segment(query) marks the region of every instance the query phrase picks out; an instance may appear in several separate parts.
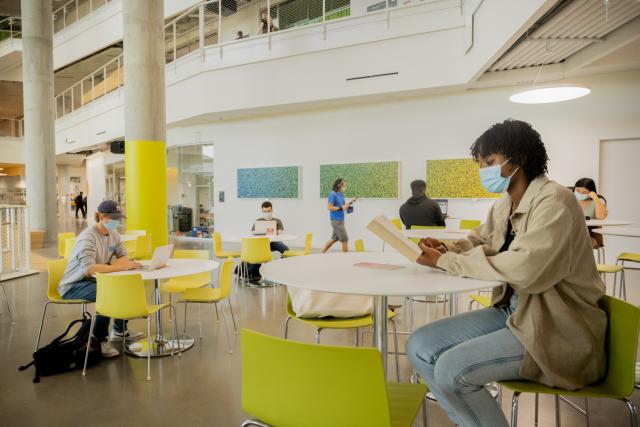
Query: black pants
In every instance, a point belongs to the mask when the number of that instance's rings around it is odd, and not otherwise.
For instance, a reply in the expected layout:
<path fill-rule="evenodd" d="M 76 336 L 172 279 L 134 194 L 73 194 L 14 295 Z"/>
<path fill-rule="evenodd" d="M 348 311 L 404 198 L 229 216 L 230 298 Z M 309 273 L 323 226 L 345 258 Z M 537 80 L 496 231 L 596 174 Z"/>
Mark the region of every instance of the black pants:
<path fill-rule="evenodd" d="M 76 204 L 76 210 L 75 215 L 77 219 L 78 215 L 78 211 L 79 209 L 82 213 L 83 218 L 86 218 L 86 212 L 84 206 L 85 205 L 80 205 Z"/>
<path fill-rule="evenodd" d="M 290 249 L 282 242 L 271 242 L 270 245 L 271 251 L 276 251 L 282 254 Z M 259 270 L 262 264 L 248 264 L 248 273 L 250 278 L 256 277 L 256 278 L 260 276 Z"/>

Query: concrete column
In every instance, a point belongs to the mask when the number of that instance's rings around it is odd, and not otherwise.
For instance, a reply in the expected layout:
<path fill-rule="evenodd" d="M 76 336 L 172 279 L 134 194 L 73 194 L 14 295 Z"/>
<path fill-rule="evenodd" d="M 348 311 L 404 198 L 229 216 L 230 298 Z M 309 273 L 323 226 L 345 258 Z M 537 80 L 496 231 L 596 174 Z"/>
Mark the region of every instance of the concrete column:
<path fill-rule="evenodd" d="M 21 0 L 22 20 L 23 94 L 24 102 L 26 198 L 29 210 L 30 228 L 45 230 L 45 241 L 50 242 L 57 240 L 55 137 L 55 125 L 53 87 L 53 53 L 52 2 L 46 1 Z"/>
<path fill-rule="evenodd" d="M 145 229 L 152 236 L 153 246 L 167 244 L 166 164 L 165 71 L 164 24 L 164 2 L 156 0 L 123 1 L 124 37 L 124 56 L 125 142 L 126 210 L 128 229 Z"/>

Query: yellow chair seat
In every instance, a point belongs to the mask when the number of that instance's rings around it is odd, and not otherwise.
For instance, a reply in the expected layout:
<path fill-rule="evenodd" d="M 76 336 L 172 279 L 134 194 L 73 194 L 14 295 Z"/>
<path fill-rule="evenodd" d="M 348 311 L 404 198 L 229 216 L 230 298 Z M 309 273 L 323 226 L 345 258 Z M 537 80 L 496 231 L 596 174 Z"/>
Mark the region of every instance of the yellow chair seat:
<path fill-rule="evenodd" d="M 283 256 L 286 257 L 305 256 L 306 254 L 304 250 L 288 250 L 283 253 Z"/>
<path fill-rule="evenodd" d="M 239 258 L 241 254 L 240 251 L 220 251 L 216 253 L 216 257 L 219 258 L 230 258 L 228 257 L 235 258 Z"/>
<path fill-rule="evenodd" d="M 578 390 L 573 391 L 545 386 L 534 382 L 522 381 L 499 381 L 500 385 L 514 392 L 560 395 L 568 397 L 580 397 L 621 399 L 627 396 L 621 395 L 614 390 L 595 383 Z"/>
<path fill-rule="evenodd" d="M 164 304 L 154 305 L 149 305 L 147 306 L 148 312 L 148 314 L 153 314 L 162 309 L 169 306 L 169 303 L 162 303 Z M 126 320 L 128 319 L 123 319 Z"/>
<path fill-rule="evenodd" d="M 491 296 L 479 295 L 470 295 L 470 298 L 475 301 L 481 306 L 485 308 L 487 308 L 491 306 Z"/>
<path fill-rule="evenodd" d="M 616 258 L 620 261 L 627 261 L 636 262 L 640 263 L 640 253 L 637 253 L 623 252 Z"/>
<path fill-rule="evenodd" d="M 600 273 L 616 273 L 621 271 L 625 268 L 621 265 L 603 264 L 597 264 L 597 271 Z"/>
<path fill-rule="evenodd" d="M 188 277 L 179 277 L 173 278 L 165 282 L 161 286 L 161 291 L 171 293 L 180 293 L 184 292 L 189 289 L 193 289 L 202 288 L 203 284 L 192 280 Z"/>
<path fill-rule="evenodd" d="M 336 317 L 314 318 L 303 318 L 297 317 L 291 306 L 290 300 L 287 307 L 287 312 L 288 316 L 303 323 L 305 323 L 321 329 L 347 329 L 371 326 L 373 323 L 373 318 L 371 314 L 359 317 L 341 318 Z M 396 313 L 388 309 L 388 319 L 395 317 Z"/>
<path fill-rule="evenodd" d="M 389 404 L 389 410 L 392 427 L 407 427 L 413 425 L 415 415 L 421 405 L 428 388 L 425 391 L 426 385 L 420 384 L 387 383 L 387 396 Z"/>
<path fill-rule="evenodd" d="M 90 301 L 89 301 L 81 299 L 65 299 L 59 298 L 61 299 L 50 299 L 50 302 L 57 304 L 89 304 L 94 302 Z"/>
<path fill-rule="evenodd" d="M 221 288 L 214 288 L 206 287 L 204 288 L 193 288 L 185 290 L 180 301 L 181 302 L 206 303 L 212 303 L 220 301 L 223 297 Z"/>

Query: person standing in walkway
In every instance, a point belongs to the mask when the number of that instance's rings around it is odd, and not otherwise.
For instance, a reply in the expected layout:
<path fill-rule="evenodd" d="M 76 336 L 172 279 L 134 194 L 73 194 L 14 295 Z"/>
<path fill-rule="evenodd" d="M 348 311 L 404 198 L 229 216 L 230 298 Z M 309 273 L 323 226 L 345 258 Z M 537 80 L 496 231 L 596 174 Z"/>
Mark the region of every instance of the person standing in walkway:
<path fill-rule="evenodd" d="M 327 208 L 330 212 L 330 220 L 333 232 L 330 240 L 324 245 L 323 253 L 326 253 L 337 241 L 341 242 L 343 252 L 348 252 L 348 237 L 345 225 L 345 211 L 348 215 L 353 212 L 352 203 L 355 201 L 346 202 L 344 196 L 347 186 L 346 181 L 342 178 L 338 178 L 335 182 L 328 198 L 328 203 Z"/>
<path fill-rule="evenodd" d="M 75 213 L 75 217 L 78 218 L 78 210 L 80 210 L 84 219 L 86 219 L 86 211 L 85 207 L 84 202 L 83 192 L 81 191 L 74 199 L 76 209 Z"/>

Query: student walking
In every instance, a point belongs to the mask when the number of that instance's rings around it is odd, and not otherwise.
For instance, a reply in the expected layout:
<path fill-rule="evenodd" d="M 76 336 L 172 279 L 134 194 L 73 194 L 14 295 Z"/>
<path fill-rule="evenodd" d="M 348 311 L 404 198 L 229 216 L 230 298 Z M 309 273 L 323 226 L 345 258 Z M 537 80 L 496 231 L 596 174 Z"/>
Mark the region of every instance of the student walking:
<path fill-rule="evenodd" d="M 345 202 L 344 193 L 347 187 L 346 181 L 340 177 L 334 183 L 332 191 L 329 196 L 327 208 L 330 212 L 330 220 L 333 232 L 330 240 L 324 245 L 323 253 L 326 253 L 337 241 L 341 242 L 343 252 L 348 252 L 348 237 L 345 225 L 345 212 L 349 214 L 353 212 L 352 204 L 356 201 Z"/>

